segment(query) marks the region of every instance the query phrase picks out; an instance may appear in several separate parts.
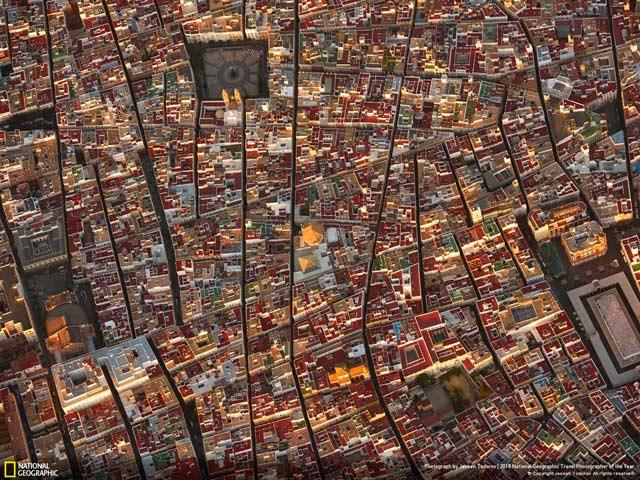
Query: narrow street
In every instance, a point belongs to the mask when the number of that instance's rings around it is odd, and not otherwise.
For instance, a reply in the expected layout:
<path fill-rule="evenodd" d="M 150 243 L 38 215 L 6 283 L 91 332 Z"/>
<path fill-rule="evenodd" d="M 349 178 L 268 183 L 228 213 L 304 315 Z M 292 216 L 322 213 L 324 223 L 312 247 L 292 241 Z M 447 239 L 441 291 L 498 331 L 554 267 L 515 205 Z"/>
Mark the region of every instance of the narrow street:
<path fill-rule="evenodd" d="M 164 247 L 166 253 L 173 300 L 173 307 L 176 324 L 183 325 L 181 302 L 179 291 L 178 277 L 176 272 L 175 251 L 164 209 L 159 193 L 152 162 L 149 156 L 149 149 L 142 120 L 139 111 L 134 92 L 130 75 L 127 69 L 114 25 L 109 10 L 106 0 L 102 0 L 103 7 L 110 26 L 114 41 L 126 79 L 133 108 L 136 116 L 137 122 L 144 147 L 144 151 L 140 155 L 140 160 L 155 213 L 158 219 Z"/>
<path fill-rule="evenodd" d="M 376 255 L 376 249 L 382 216 L 384 211 L 389 176 L 394 158 L 395 141 L 398 129 L 399 113 L 402 87 L 406 76 L 402 76 L 395 112 L 394 122 L 391 137 L 391 145 L 385 173 L 379 210 L 377 214 L 377 220 L 373 236 L 372 247 L 367 273 L 366 287 L 364 292 L 362 324 L 362 337 L 371 378 L 378 400 L 384 411 L 388 422 L 401 448 L 413 475 L 417 478 L 425 478 L 412 456 L 384 399 L 378 380 L 374 361 L 372 356 L 367 334 L 367 314 L 369 303 L 370 288 Z M 413 19 L 410 29 L 410 33 L 408 41 L 408 46 L 410 45 L 414 27 L 417 9 L 414 8 Z M 404 61 L 405 75 L 408 62 L 410 48 L 407 47 Z"/>
<path fill-rule="evenodd" d="M 127 414 L 121 399 L 108 370 L 106 367 L 102 366 L 101 368 L 119 412 L 129 437 L 129 443 L 132 447 L 138 470 L 142 480 L 146 480 L 146 475 L 139 450 L 137 444 L 135 435 L 131 423 L 128 418 Z"/>
<path fill-rule="evenodd" d="M 295 354 L 294 350 L 295 324 L 293 312 L 294 305 L 295 239 L 296 227 L 295 214 L 297 150 L 297 139 L 298 125 L 297 118 L 298 106 L 300 39 L 300 31 L 299 0 L 294 0 L 295 11 L 294 34 L 294 64 L 293 68 L 294 80 L 292 135 L 291 185 L 290 232 L 289 255 L 289 319 L 290 323 L 289 340 L 289 360 L 291 372 L 293 377 L 312 448 L 314 453 L 321 480 L 326 478 L 313 429 L 309 417 L 304 396 L 295 365 Z"/>

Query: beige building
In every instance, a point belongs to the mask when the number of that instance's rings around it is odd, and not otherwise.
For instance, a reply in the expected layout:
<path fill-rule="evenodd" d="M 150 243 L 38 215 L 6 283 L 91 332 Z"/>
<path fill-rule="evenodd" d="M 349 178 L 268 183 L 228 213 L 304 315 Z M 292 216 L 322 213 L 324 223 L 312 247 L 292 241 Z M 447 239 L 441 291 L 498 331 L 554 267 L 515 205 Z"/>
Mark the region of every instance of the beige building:
<path fill-rule="evenodd" d="M 561 235 L 561 241 L 567 255 L 572 265 L 577 265 L 586 262 L 603 255 L 607 252 L 607 240 L 606 235 L 600 224 L 595 221 L 589 221 L 569 229 Z"/>
<path fill-rule="evenodd" d="M 537 242 L 541 243 L 560 236 L 563 232 L 584 222 L 589 218 L 586 204 L 580 200 L 563 205 L 558 206 L 545 211 L 539 208 L 532 209 L 528 216 L 528 224 Z"/>

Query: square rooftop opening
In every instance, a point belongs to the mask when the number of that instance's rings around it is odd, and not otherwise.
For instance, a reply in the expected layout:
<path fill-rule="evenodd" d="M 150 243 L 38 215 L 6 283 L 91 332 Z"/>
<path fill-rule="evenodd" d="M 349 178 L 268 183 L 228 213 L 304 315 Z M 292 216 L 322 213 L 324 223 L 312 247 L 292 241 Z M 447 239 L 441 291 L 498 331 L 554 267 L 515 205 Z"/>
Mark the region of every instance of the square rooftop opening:
<path fill-rule="evenodd" d="M 267 66 L 268 44 L 264 41 L 240 41 L 231 42 L 189 43 L 188 48 L 191 63 L 194 73 L 199 99 L 204 100 L 219 100 L 223 98 L 222 91 L 225 90 L 232 97 L 236 88 L 239 92 L 242 98 L 255 98 L 268 97 L 268 81 Z"/>

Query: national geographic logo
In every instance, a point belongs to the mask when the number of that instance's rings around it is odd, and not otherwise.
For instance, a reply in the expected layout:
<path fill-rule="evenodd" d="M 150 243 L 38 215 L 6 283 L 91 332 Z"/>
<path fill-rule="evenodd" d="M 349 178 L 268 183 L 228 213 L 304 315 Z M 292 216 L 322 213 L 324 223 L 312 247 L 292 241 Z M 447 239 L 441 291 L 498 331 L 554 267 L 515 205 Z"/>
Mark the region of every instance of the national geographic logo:
<path fill-rule="evenodd" d="M 4 464 L 4 478 L 16 478 L 17 476 L 17 465 L 15 461 L 5 461 Z"/>
<path fill-rule="evenodd" d="M 44 462 L 32 463 L 26 462 L 4 461 L 3 466 L 4 479 L 21 478 L 56 478 L 58 475 L 58 470 L 49 467 L 48 463 Z"/>

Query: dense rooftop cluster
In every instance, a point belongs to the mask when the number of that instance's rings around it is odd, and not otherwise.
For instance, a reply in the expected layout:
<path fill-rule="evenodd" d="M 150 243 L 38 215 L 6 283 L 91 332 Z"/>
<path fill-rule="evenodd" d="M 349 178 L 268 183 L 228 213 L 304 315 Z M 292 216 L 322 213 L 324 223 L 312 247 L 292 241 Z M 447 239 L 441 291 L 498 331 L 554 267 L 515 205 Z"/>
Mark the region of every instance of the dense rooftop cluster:
<path fill-rule="evenodd" d="M 434 478 L 475 463 L 477 478 L 506 479 L 526 477 L 526 465 L 595 465 L 640 474 L 640 357 L 629 350 L 640 344 L 640 218 L 640 3 L 635 0 L 534 1 L 316 0 L 19 0 L 4 0 L 0 14 L 0 257 L 0 458 L 47 463 L 64 477 L 96 479 L 263 479 Z"/>

